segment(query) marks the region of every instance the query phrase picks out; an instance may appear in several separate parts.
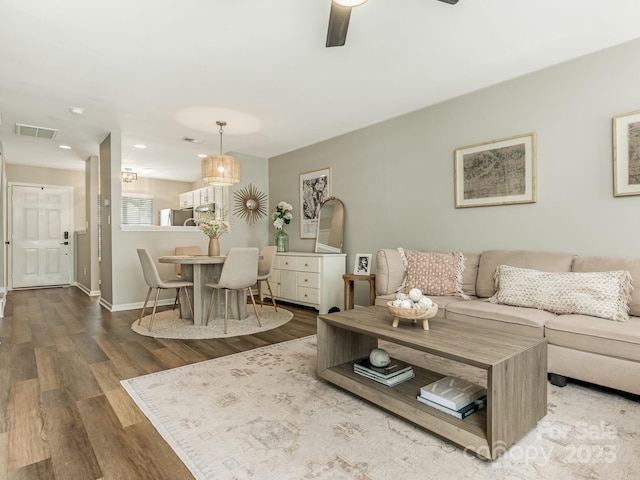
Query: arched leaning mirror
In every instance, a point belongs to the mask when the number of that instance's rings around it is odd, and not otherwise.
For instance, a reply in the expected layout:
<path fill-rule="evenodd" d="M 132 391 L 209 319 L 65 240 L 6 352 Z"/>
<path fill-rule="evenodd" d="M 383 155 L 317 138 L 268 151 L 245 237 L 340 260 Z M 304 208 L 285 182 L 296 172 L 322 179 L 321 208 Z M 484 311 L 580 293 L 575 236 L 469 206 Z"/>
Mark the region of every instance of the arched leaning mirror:
<path fill-rule="evenodd" d="M 342 253 L 343 238 L 344 230 L 344 206 L 342 201 L 334 197 L 330 197 L 326 201 L 322 203 L 318 216 L 317 231 L 315 249 L 315 253 Z"/>

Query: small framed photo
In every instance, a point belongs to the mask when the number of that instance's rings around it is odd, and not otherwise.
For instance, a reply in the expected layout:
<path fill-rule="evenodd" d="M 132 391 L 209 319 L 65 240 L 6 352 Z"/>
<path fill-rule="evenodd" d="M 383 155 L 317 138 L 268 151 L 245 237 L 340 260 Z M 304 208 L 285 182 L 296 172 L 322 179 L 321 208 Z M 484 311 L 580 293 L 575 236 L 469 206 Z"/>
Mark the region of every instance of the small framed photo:
<path fill-rule="evenodd" d="M 454 151 L 455 169 L 455 208 L 501 205 L 525 203 L 536 203 L 536 140 L 534 132 L 512 137 L 459 148 Z"/>
<path fill-rule="evenodd" d="M 300 238 L 316 238 L 317 234 L 317 230 L 318 216 L 321 205 L 331 196 L 331 168 L 326 168 L 319 170 L 300 174 L 300 183 L 299 187 L 300 201 Z"/>
<path fill-rule="evenodd" d="M 640 195 L 640 110 L 619 115 L 613 117 L 613 146 L 614 168 L 614 196 Z"/>
<path fill-rule="evenodd" d="M 369 275 L 371 270 L 371 260 L 372 254 L 362 254 L 358 253 L 355 258 L 354 273 L 356 275 Z"/>

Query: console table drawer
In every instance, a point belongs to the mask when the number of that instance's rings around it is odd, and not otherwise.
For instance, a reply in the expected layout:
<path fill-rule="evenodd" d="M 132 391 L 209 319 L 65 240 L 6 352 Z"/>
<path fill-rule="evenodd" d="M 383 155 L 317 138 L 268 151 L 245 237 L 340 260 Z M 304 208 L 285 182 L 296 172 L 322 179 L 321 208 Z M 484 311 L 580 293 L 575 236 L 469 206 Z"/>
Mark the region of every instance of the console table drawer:
<path fill-rule="evenodd" d="M 298 301 L 314 304 L 319 304 L 319 291 L 318 289 L 303 287 L 298 287 L 297 292 Z"/>
<path fill-rule="evenodd" d="M 300 287 L 319 288 L 320 284 L 320 276 L 318 273 L 314 273 L 298 272 L 297 275 L 297 285 Z"/>
<path fill-rule="evenodd" d="M 314 257 L 296 257 L 296 264 L 297 266 L 296 270 L 304 272 L 320 272 L 320 258 Z"/>

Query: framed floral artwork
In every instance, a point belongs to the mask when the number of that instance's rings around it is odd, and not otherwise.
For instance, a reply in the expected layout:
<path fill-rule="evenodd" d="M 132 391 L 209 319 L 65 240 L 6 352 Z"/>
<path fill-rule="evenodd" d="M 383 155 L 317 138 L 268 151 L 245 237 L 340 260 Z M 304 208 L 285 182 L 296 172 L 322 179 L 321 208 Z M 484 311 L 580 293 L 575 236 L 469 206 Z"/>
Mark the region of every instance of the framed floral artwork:
<path fill-rule="evenodd" d="M 319 170 L 300 174 L 300 183 L 299 187 L 300 199 L 300 238 L 316 238 L 317 234 L 318 215 L 321 204 L 331 196 L 331 168 L 326 168 Z"/>
<path fill-rule="evenodd" d="M 536 138 L 534 133 L 530 133 L 459 148 L 454 151 L 455 203 L 456 208 L 528 203 L 534 203 L 536 199 Z"/>
<path fill-rule="evenodd" d="M 613 148 L 614 170 L 614 196 L 640 195 L 640 110 L 619 115 L 613 117 Z"/>

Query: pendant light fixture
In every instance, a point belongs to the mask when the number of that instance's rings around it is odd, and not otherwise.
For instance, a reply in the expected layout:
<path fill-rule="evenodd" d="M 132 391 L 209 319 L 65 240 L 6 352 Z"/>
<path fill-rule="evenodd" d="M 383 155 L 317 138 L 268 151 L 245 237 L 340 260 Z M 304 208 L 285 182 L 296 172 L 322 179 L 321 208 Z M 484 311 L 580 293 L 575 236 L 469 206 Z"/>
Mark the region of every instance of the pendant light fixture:
<path fill-rule="evenodd" d="M 122 181 L 126 183 L 130 183 L 137 179 L 137 173 L 130 171 L 133 169 L 129 168 L 125 168 L 121 173 L 121 177 Z"/>
<path fill-rule="evenodd" d="M 231 156 L 222 154 L 222 142 L 223 128 L 227 123 L 223 121 L 217 121 L 216 124 L 220 127 L 219 131 L 220 135 L 220 155 L 211 155 L 203 159 L 201 163 L 202 173 L 202 179 L 206 182 L 210 184 L 222 186 L 230 186 L 240 181 L 240 162 Z"/>

